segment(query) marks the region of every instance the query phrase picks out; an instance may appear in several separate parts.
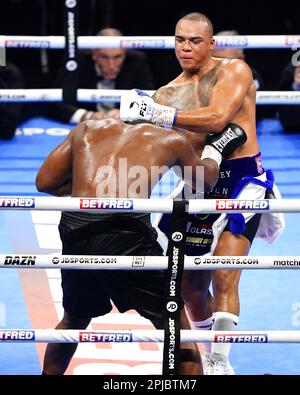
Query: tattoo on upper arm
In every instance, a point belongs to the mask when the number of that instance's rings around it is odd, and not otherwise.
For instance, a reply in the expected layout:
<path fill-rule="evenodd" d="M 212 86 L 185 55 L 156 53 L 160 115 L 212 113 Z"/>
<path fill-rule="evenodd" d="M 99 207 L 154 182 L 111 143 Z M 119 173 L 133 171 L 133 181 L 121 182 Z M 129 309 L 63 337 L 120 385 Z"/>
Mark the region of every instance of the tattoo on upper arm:
<path fill-rule="evenodd" d="M 157 91 L 155 91 L 155 92 L 152 96 L 152 98 L 155 102 L 156 101 L 158 94 L 157 96 Z"/>
<path fill-rule="evenodd" d="M 213 69 L 204 76 L 201 80 L 199 84 L 199 88 L 198 94 L 199 92 L 199 98 L 202 106 L 205 107 L 209 105 L 209 101 L 213 88 L 215 85 L 217 81 L 217 77 L 221 64 L 220 64 Z"/>

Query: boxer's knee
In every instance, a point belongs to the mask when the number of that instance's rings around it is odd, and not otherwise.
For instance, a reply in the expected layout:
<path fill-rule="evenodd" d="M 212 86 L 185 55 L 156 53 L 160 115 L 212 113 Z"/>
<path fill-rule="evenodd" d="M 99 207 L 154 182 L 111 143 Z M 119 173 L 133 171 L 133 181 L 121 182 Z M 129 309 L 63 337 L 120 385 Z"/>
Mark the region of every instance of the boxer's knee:
<path fill-rule="evenodd" d="M 198 272 L 185 270 L 183 276 L 182 283 L 182 287 L 191 292 L 196 291 L 196 290 L 206 292 L 208 289 L 211 281 L 212 275 L 211 271 L 200 271 Z"/>
<path fill-rule="evenodd" d="M 212 278 L 213 284 L 214 294 L 216 293 L 219 295 L 231 293 L 238 293 L 238 287 L 241 273 L 240 270 L 218 270 L 213 273 L 213 277 Z"/>
<path fill-rule="evenodd" d="M 91 320 L 91 318 L 79 318 L 72 315 L 65 311 L 62 319 L 58 325 L 57 328 L 64 329 L 85 329 L 89 324 Z"/>

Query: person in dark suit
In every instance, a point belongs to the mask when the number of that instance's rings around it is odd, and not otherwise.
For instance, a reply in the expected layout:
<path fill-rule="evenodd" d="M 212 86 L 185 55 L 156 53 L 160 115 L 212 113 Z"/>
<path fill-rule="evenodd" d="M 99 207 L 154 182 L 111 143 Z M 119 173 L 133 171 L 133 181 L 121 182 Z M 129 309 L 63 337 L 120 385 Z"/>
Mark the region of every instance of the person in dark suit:
<path fill-rule="evenodd" d="M 211 54 L 215 57 L 233 59 L 240 59 L 246 61 L 246 58 L 244 50 L 245 49 L 233 47 L 229 47 L 227 48 L 215 48 Z M 263 90 L 264 88 L 263 80 L 259 72 L 251 65 L 249 65 L 253 75 L 253 82 L 255 86 L 257 91 L 259 90 Z M 221 31 L 215 34 L 215 36 L 237 36 L 240 34 L 235 30 L 227 30 L 225 31 Z M 261 106 L 256 107 L 256 120 L 258 121 L 265 117 L 265 113 L 264 108 Z"/>
<path fill-rule="evenodd" d="M 88 53 L 79 55 L 79 87 L 87 89 L 132 89 L 138 87 L 144 89 L 154 89 L 153 78 L 148 65 L 146 55 L 140 51 L 128 50 L 121 48 L 103 48 L 99 49 L 95 49 Z M 78 102 L 75 106 L 63 103 L 57 103 L 49 105 L 48 112 L 48 116 L 65 123 L 77 123 L 91 119 L 102 119 L 108 117 L 119 119 L 119 105 L 113 102 L 85 103 Z M 121 36 L 123 35 L 119 30 L 112 28 L 106 28 L 99 31 L 98 36 Z M 55 88 L 60 88 L 63 77 L 63 69 L 58 74 L 54 84 Z"/>
<path fill-rule="evenodd" d="M 300 132 L 300 120 L 299 115 L 300 105 L 283 105 L 278 107 L 278 115 L 281 122 L 286 132 Z M 293 65 L 292 62 L 285 67 L 282 73 L 280 81 L 280 89 L 284 91 L 300 91 L 300 64 Z"/>
<path fill-rule="evenodd" d="M 216 57 L 234 59 L 241 59 L 245 61 L 245 54 L 243 49 L 241 48 L 229 47 L 227 48 L 215 48 L 212 53 L 213 56 Z M 255 85 L 257 90 L 262 90 L 263 86 L 263 81 L 261 76 L 257 70 L 250 65 L 249 66 L 253 74 L 253 81 Z M 235 30 L 227 30 L 225 31 L 221 31 L 215 34 L 215 36 L 237 36 L 240 34 Z"/>

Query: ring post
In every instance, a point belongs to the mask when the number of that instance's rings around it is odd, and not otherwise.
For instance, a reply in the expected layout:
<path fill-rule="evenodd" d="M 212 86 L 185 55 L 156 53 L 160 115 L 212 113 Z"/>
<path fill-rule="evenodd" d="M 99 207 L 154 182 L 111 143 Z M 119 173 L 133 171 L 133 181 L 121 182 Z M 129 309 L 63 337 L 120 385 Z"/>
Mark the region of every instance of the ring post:
<path fill-rule="evenodd" d="M 167 255 L 168 257 L 168 266 L 165 279 L 165 293 L 164 338 L 163 365 L 163 375 L 174 375 L 178 374 L 180 358 L 180 319 L 181 311 L 180 307 L 181 293 L 181 283 L 184 266 L 185 237 L 188 212 L 188 201 L 184 200 L 174 200 L 172 216 L 172 228 L 171 237 L 169 238 Z"/>

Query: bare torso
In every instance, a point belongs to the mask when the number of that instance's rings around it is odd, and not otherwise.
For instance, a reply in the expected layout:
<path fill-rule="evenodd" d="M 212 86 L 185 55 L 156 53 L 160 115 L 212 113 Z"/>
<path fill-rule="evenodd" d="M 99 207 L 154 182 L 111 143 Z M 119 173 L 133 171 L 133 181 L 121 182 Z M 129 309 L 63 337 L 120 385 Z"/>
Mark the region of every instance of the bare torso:
<path fill-rule="evenodd" d="M 200 78 L 197 76 L 189 77 L 184 73 L 180 74 L 177 78 L 167 85 L 159 89 L 155 94 L 153 98 L 158 103 L 170 106 L 175 107 L 180 111 L 192 110 L 201 107 L 208 107 L 211 95 L 214 87 L 219 77 L 220 73 L 224 72 L 223 69 L 231 60 L 225 59 L 212 58 L 212 65 L 208 72 Z M 231 159 L 246 156 L 253 155 L 259 152 L 259 148 L 256 133 L 256 120 L 255 116 L 256 96 L 256 89 L 254 84 L 251 84 L 241 106 L 230 121 L 239 125 L 246 131 L 248 139 L 246 143 L 240 147 L 232 154 Z M 183 130 L 193 145 L 198 154 L 201 154 L 204 145 L 205 133 L 197 133 L 197 128 L 193 129 L 192 127 L 187 130 Z"/>
<path fill-rule="evenodd" d="M 72 196 L 83 197 L 83 196 L 100 197 L 148 198 L 155 184 L 165 171 L 176 163 L 176 154 L 172 148 L 177 132 L 168 132 L 164 129 L 153 125 L 147 124 L 131 126 L 115 120 L 108 119 L 101 121 L 88 121 L 78 126 L 76 132 L 72 138 L 72 158 L 73 166 L 72 170 L 73 180 Z M 161 174 L 157 168 L 161 168 Z"/>

